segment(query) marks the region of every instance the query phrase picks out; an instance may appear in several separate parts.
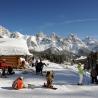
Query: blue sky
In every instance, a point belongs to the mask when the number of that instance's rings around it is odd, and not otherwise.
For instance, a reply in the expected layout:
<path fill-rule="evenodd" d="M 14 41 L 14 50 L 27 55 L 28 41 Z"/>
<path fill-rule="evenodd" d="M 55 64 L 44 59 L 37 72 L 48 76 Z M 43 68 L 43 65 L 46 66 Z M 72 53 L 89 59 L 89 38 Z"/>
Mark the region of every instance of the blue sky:
<path fill-rule="evenodd" d="M 76 34 L 80 37 L 82 38 L 86 36 L 91 36 L 97 38 L 98 38 L 98 0 L 0 0 L 0 25 L 4 26 L 5 27 L 11 31 L 18 31 L 24 34 L 28 34 L 32 35 L 36 33 L 41 31 L 46 33 L 51 34 L 52 32 L 56 32 L 58 35 L 65 36 L 72 32 Z"/>

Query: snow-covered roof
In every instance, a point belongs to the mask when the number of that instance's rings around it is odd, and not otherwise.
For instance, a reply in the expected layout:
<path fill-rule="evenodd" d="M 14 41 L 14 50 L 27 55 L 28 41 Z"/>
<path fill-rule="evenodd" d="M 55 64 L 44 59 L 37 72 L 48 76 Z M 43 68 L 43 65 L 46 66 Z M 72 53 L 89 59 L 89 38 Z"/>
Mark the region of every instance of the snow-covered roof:
<path fill-rule="evenodd" d="M 18 39 L 14 38 L 0 38 L 0 55 L 31 55 L 28 50 L 27 44 L 25 40 L 24 39 L 20 39 L 16 38 Z"/>
<path fill-rule="evenodd" d="M 78 60 L 82 60 L 88 58 L 85 56 L 80 56 L 82 57 L 75 59 Z"/>

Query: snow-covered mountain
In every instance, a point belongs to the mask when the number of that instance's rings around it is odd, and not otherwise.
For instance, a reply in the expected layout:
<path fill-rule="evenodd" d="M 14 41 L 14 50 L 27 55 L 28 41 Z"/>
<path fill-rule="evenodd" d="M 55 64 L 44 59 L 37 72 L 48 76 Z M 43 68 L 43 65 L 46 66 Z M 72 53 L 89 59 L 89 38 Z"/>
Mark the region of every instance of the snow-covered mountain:
<path fill-rule="evenodd" d="M 25 36 L 26 35 L 21 34 L 23 33 L 17 32 L 11 32 L 7 29 L 4 27 L 0 25 L 0 37 L 3 38 L 23 38 L 24 40 Z"/>
<path fill-rule="evenodd" d="M 11 33 L 10 37 L 13 38 L 23 38 L 24 40 L 25 35 L 24 35 L 19 32 L 14 32 L 12 33 Z"/>
<path fill-rule="evenodd" d="M 79 38 L 75 35 L 71 33 L 71 35 L 70 33 L 68 37 L 64 39 L 64 43 L 66 47 L 65 48 L 70 51 L 77 54 L 79 49 L 83 48 L 87 48 L 87 45 Z"/>
<path fill-rule="evenodd" d="M 83 40 L 78 37 L 76 36 L 78 35 L 72 34 L 72 33 L 65 37 L 58 36 L 57 34 L 53 32 L 50 36 L 45 34 L 46 33 L 40 32 L 39 32 L 35 35 L 23 35 L 22 33 L 18 32 L 10 32 L 9 30 L 2 26 L 0 26 L 0 37 L 3 38 L 16 38 L 25 39 L 27 41 L 27 45 L 30 50 L 38 51 L 42 51 L 49 50 L 49 48 L 52 52 L 52 49 L 54 53 L 58 53 L 58 51 L 68 51 L 75 54 L 83 55 L 90 52 L 91 51 L 98 51 L 98 40 L 88 37 L 84 38 Z"/>
<path fill-rule="evenodd" d="M 6 38 L 10 37 L 11 32 L 7 29 L 4 27 L 0 25 L 0 38 Z"/>
<path fill-rule="evenodd" d="M 89 50 L 94 52 L 94 51 L 98 51 L 97 47 L 98 48 L 98 40 L 95 39 L 90 37 L 87 37 L 83 41 L 87 45 Z M 96 49 L 97 49 L 97 50 Z"/>

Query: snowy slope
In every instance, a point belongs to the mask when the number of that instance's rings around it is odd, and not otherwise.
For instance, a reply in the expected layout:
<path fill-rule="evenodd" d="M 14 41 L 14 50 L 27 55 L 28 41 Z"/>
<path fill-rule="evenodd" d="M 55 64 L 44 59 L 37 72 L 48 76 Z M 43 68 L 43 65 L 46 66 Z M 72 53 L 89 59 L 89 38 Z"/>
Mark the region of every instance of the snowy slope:
<path fill-rule="evenodd" d="M 61 65 L 53 63 L 51 63 L 47 61 L 44 62 L 49 64 L 48 67 L 44 67 L 44 70 L 53 70 L 55 75 L 54 82 L 54 86 L 58 88 L 57 90 L 54 90 L 41 88 L 41 85 L 46 81 L 44 76 L 36 75 L 35 76 L 35 72 L 28 71 L 28 73 L 23 75 L 21 71 L 16 71 L 16 74 L 11 76 L 8 76 L 8 78 L 0 78 L 0 98 L 23 98 L 21 97 L 26 98 L 40 98 L 38 97 L 43 98 L 97 98 L 98 94 L 97 91 L 98 93 L 98 87 L 96 86 L 87 84 L 87 83 L 89 80 L 89 78 L 85 78 L 84 80 L 84 84 L 86 85 L 82 86 L 74 85 L 78 80 L 78 76 L 77 72 L 76 72 L 69 68 L 70 69 L 65 69 L 61 67 Z M 19 77 L 17 76 L 22 76 L 24 77 L 24 81 L 26 85 L 29 83 L 34 84 L 32 85 L 36 85 L 35 88 L 31 89 L 32 88 L 27 88 L 20 90 L 13 90 L 10 88 L 13 81 L 16 77 Z"/>

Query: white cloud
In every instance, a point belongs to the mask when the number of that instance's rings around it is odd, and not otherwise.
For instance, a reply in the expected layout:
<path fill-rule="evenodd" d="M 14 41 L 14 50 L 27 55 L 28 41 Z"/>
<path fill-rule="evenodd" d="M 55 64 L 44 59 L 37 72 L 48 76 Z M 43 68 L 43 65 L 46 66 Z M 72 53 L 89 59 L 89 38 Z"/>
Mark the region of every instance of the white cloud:
<path fill-rule="evenodd" d="M 71 20 L 67 20 L 63 22 L 62 23 L 62 24 L 66 24 L 77 23 L 87 22 L 98 21 L 98 19 L 96 18 L 90 18 L 92 19 L 88 18 L 86 19 L 79 19 Z"/>
<path fill-rule="evenodd" d="M 62 22 L 47 22 L 38 27 L 38 29 L 43 30 L 47 28 L 48 28 L 58 25 L 63 25 L 77 23 L 82 23 L 89 22 L 98 21 L 98 18 L 87 18 L 83 19 L 79 19 L 71 20 L 66 20 Z"/>

